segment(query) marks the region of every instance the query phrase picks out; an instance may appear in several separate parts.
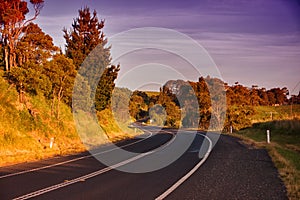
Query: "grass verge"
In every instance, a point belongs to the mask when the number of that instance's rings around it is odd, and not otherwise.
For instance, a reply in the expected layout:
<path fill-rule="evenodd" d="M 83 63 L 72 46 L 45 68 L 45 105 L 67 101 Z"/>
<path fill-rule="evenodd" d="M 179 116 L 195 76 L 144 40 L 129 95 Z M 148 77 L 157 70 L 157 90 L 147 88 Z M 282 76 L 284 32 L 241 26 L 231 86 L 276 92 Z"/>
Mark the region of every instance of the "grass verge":
<path fill-rule="evenodd" d="M 266 148 L 268 151 L 279 172 L 280 175 L 285 184 L 288 194 L 289 199 L 293 200 L 300 199 L 300 118 L 296 118 L 291 120 L 279 120 L 266 122 L 256 123 L 250 128 L 245 129 L 238 132 L 233 135 L 242 139 L 246 143 L 256 147 L 262 148 Z M 266 138 L 266 130 L 269 129 L 271 133 L 271 143 L 267 145 Z"/>
<path fill-rule="evenodd" d="M 78 120 L 75 125 L 73 115 L 71 108 L 65 104 L 61 103 L 60 108 L 60 117 L 58 119 L 51 114 L 51 101 L 41 96 L 37 95 L 33 96 L 26 94 L 26 100 L 27 104 L 20 102 L 18 93 L 14 85 L 9 85 L 5 79 L 0 75 L 0 162 L 0 166 L 4 166 L 18 163 L 38 160 L 60 155 L 65 155 L 85 151 L 90 147 L 103 144 L 107 141 L 113 142 L 134 136 L 133 131 L 124 124 L 122 129 L 117 125 L 111 111 L 105 110 L 97 113 L 98 119 L 93 124 L 93 120 L 87 120 L 91 116 L 86 113 L 78 113 Z M 35 114 L 29 113 L 29 104 L 31 110 L 35 110 Z M 55 139 L 51 149 L 50 147 L 50 141 Z M 83 131 L 79 131 L 81 127 Z"/>

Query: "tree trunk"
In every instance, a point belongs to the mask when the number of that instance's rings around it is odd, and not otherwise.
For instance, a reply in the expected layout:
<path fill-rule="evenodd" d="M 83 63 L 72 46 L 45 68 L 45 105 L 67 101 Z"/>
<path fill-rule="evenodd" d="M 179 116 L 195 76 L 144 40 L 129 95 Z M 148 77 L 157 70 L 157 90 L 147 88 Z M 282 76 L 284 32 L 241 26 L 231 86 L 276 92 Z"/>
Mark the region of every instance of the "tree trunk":
<path fill-rule="evenodd" d="M 52 92 L 53 97 L 51 105 L 51 116 L 55 115 L 54 114 L 54 110 L 55 100 L 55 90 L 53 90 L 53 94 Z"/>
<path fill-rule="evenodd" d="M 9 53 L 9 71 L 10 71 L 12 67 L 13 59 L 11 53 Z"/>
<path fill-rule="evenodd" d="M 57 109 L 57 118 L 58 120 L 60 116 L 59 113 L 60 104 L 63 94 L 63 87 L 60 87 L 57 97 L 58 99 L 57 106 L 56 111 Z"/>
<path fill-rule="evenodd" d="M 4 55 L 5 67 L 5 71 L 9 71 L 9 64 L 8 59 L 9 61 L 8 57 L 9 57 L 8 49 L 6 46 L 4 49 Z"/>
<path fill-rule="evenodd" d="M 15 46 L 13 42 L 10 42 L 9 45 L 9 70 L 13 67 L 15 66 L 15 54 L 14 49 L 15 51 Z"/>
<path fill-rule="evenodd" d="M 16 54 L 17 53 L 13 52 L 12 57 L 12 66 L 16 66 L 17 65 L 16 62 L 17 64 L 16 59 Z"/>
<path fill-rule="evenodd" d="M 58 121 L 60 116 L 59 113 L 60 103 L 60 99 L 58 99 L 57 106 L 57 117 L 56 115 L 57 119 Z"/>

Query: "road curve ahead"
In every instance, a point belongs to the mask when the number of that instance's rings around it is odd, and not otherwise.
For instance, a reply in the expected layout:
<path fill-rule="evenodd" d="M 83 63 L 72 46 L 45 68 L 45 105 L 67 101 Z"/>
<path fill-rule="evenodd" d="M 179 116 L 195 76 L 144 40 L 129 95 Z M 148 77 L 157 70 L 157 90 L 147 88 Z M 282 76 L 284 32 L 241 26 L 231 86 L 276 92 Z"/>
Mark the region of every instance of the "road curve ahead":
<path fill-rule="evenodd" d="M 250 149 L 240 143 L 238 139 L 227 136 L 221 136 L 215 147 L 210 154 L 209 138 L 202 134 L 197 134 L 193 142 L 183 155 L 174 162 L 166 167 L 155 171 L 144 173 L 133 173 L 123 172 L 106 166 L 87 153 L 24 164 L 0 168 L 0 199 L 100 199 L 218 199 L 286 199 L 285 189 L 270 158 L 265 150 Z M 149 134 L 143 139 L 134 139 L 118 144 L 127 151 L 142 153 L 136 156 L 123 161 L 116 161 L 115 166 L 129 165 L 152 156 L 154 152 L 161 156 L 166 156 L 162 150 L 176 141 L 176 130 L 164 130 L 156 134 Z M 115 150 L 111 148 L 99 149 L 99 153 L 108 156 Z M 207 146 L 207 151 L 203 158 L 199 158 L 198 153 L 201 146 Z M 155 131 L 148 129 L 150 133 Z"/>

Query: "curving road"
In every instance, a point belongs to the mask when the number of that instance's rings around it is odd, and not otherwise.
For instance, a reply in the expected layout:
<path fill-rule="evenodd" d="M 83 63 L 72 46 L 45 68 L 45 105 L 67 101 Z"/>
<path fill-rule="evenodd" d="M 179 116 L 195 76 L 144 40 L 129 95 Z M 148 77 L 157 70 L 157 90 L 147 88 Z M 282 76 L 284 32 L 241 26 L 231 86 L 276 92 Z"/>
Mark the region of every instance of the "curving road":
<path fill-rule="evenodd" d="M 156 162 L 158 158 L 168 160 L 174 153 L 173 147 L 180 148 L 180 144 L 186 144 L 186 141 L 182 140 L 182 135 L 189 137 L 194 133 L 187 132 L 177 133 L 171 129 L 158 131 L 154 128 L 146 127 L 144 137 L 132 139 L 118 143 L 118 146 L 127 151 L 140 153 L 125 157 L 116 157 L 117 148 L 113 146 L 104 146 L 92 152 L 97 155 L 92 157 L 88 152 L 64 157 L 59 157 L 42 161 L 0 168 L 0 199 L 111 199 L 240 199 L 287 199 L 285 189 L 270 158 L 265 150 L 252 149 L 243 145 L 238 139 L 227 136 L 221 136 L 217 144 L 211 152 L 211 139 L 201 132 L 195 135 L 192 143 L 176 161 L 162 169 L 141 173 L 127 173 L 126 169 L 134 170 L 140 164 L 148 163 L 145 169 L 157 166 L 161 163 Z M 110 168 L 103 164 L 96 159 L 97 156 L 110 158 Z M 199 159 L 199 150 L 201 146 L 203 151 Z M 123 171 L 118 170 L 114 168 L 122 169 Z"/>

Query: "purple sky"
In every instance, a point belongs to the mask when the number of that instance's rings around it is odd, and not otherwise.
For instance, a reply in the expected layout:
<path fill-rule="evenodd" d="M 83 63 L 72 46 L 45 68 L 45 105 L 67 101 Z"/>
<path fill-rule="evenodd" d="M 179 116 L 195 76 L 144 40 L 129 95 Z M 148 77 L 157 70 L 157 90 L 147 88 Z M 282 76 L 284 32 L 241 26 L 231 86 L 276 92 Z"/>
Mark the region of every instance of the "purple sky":
<path fill-rule="evenodd" d="M 99 19 L 106 19 L 105 29 L 104 30 L 108 38 L 119 32 L 140 27 L 160 27 L 173 29 L 188 35 L 205 47 L 217 65 L 224 80 L 230 84 L 237 81 L 246 86 L 256 85 L 267 88 L 287 86 L 290 91 L 297 95 L 300 89 L 300 49 L 300 2 L 295 0 L 222 0 L 175 0 L 171 1 L 153 0 L 132 0 L 128 1 L 120 0 L 45 0 L 45 6 L 37 22 L 44 31 L 52 36 L 56 45 L 64 47 L 64 42 L 62 30 L 64 26 L 70 28 L 73 18 L 78 17 L 78 9 L 86 5 L 97 10 Z"/>

